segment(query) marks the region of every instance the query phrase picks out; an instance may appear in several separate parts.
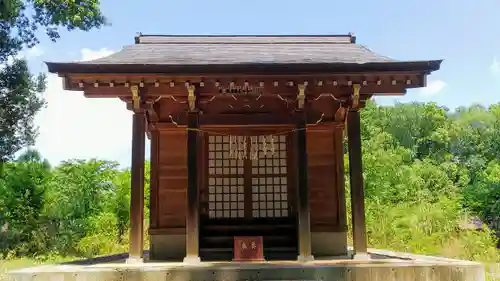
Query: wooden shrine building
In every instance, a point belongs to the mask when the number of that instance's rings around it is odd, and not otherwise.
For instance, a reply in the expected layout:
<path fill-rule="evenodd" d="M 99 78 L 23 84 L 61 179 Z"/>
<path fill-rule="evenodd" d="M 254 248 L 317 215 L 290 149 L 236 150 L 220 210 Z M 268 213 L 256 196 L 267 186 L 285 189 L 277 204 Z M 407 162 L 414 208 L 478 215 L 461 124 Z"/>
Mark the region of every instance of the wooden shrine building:
<path fill-rule="evenodd" d="M 347 225 L 344 186 L 344 132 L 347 132 L 353 229 L 354 252 L 358 257 L 367 254 L 359 111 L 368 99 L 376 95 L 402 95 L 410 88 L 425 87 L 427 74 L 439 69 L 441 61 L 399 61 L 377 54 L 357 43 L 353 35 L 315 36 L 158 36 L 138 35 L 134 43 L 107 57 L 83 62 L 47 63 L 50 72 L 63 76 L 65 90 L 82 91 L 87 98 L 121 98 L 133 112 L 131 213 L 130 230 L 130 260 L 141 260 L 143 252 L 145 136 L 151 139 L 150 211 L 149 226 L 150 249 L 149 260 L 233 260 L 234 237 L 262 237 L 264 259 L 310 260 L 317 256 L 347 256 Z M 107 112 L 96 112 L 105 118 Z"/>

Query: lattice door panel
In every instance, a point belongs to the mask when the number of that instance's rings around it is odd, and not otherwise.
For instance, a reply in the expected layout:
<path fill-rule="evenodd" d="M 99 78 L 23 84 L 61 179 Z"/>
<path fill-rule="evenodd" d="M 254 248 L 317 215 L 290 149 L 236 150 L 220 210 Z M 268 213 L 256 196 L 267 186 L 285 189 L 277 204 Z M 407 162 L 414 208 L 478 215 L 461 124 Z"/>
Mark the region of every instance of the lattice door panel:
<path fill-rule="evenodd" d="M 252 160 L 252 216 L 255 218 L 288 217 L 288 201 L 287 164 L 287 137 L 283 135 L 274 137 L 275 143 L 275 149 L 274 153 L 259 151 L 259 160 Z M 259 142 L 263 142 L 263 137 L 259 137 Z"/>
<path fill-rule="evenodd" d="M 230 139 L 229 136 L 209 136 L 208 141 L 208 178 L 209 198 L 208 202 L 209 208 L 209 218 L 243 218 L 245 213 L 244 175 L 244 161 L 240 160 L 232 159 L 229 154 Z"/>

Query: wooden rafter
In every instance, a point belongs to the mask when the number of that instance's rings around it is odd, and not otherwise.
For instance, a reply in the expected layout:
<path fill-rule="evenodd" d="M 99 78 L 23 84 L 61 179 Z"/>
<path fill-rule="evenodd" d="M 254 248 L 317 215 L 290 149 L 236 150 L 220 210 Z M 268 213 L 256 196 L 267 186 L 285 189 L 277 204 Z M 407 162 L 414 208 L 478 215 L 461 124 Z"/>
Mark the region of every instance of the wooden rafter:
<path fill-rule="evenodd" d="M 236 75 L 231 78 L 221 78 L 185 77 L 181 79 L 173 80 L 149 79 L 141 76 L 137 77 L 130 76 L 120 79 L 116 76 L 109 76 L 97 75 L 93 76 L 71 75 L 67 76 L 65 86 L 66 90 L 75 90 L 84 91 L 87 97 L 114 97 L 128 95 L 126 89 L 135 84 L 141 84 L 148 88 L 148 92 L 152 95 L 187 95 L 185 83 L 189 81 L 190 85 L 195 85 L 201 96 L 216 93 L 230 93 L 233 88 L 235 93 L 247 93 L 249 88 L 254 93 L 264 93 L 289 92 L 299 84 L 306 84 L 314 92 L 324 90 L 332 91 L 344 87 L 349 87 L 353 84 L 359 84 L 372 93 L 401 93 L 404 89 L 421 87 L 425 85 L 425 75 L 416 73 L 403 73 L 401 74 L 380 75 L 374 74 L 341 75 L 333 76 L 320 75 L 314 76 L 296 76 L 282 77 L 278 76 L 268 77 L 264 76 L 252 78 L 241 75 Z"/>

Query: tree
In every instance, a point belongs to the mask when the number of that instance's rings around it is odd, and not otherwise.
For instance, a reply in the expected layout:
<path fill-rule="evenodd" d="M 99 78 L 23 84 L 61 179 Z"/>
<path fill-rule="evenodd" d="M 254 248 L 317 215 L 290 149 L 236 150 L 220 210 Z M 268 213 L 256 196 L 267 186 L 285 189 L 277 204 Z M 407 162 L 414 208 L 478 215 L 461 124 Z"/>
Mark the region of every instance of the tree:
<path fill-rule="evenodd" d="M 44 100 L 38 95 L 45 90 L 45 78 L 42 74 L 34 78 L 29 72 L 26 60 L 15 60 L 12 65 L 8 65 L 4 69 L 0 70 L 0 163 L 10 160 L 17 151 L 26 146 L 33 144 L 36 137 L 37 131 L 33 121 L 36 114 L 44 105 Z"/>
<path fill-rule="evenodd" d="M 94 28 L 99 28 L 107 24 L 107 20 L 102 14 L 99 8 L 100 0 L 81 0 L 77 1 L 71 0 L 6 0 L 8 4 L 0 5 L 0 18 L 2 21 L 0 24 L 0 63 L 5 62 L 9 56 L 15 56 L 24 46 L 31 48 L 40 42 L 35 33 L 41 28 L 44 28 L 47 35 L 50 39 L 54 41 L 59 38 L 59 28 L 65 28 L 70 31 L 76 29 L 88 31 Z"/>
<path fill-rule="evenodd" d="M 44 106 L 44 99 L 38 95 L 45 89 L 45 75 L 34 76 L 29 73 L 26 61 L 19 59 L 9 60 L 15 58 L 23 48 L 31 48 L 40 43 L 36 33 L 41 28 L 45 29 L 46 35 L 53 41 L 58 40 L 60 29 L 89 31 L 94 28 L 99 28 L 107 24 L 107 20 L 102 14 L 99 8 L 99 0 L 11 0 L 1 1 L 0 8 L 0 64 L 2 68 L 0 72 L 0 165 L 7 160 L 11 160 L 14 154 L 23 147 L 32 145 L 37 134 L 37 129 L 33 122 L 35 114 Z"/>
<path fill-rule="evenodd" d="M 94 220 L 102 212 L 109 203 L 109 198 L 113 197 L 116 187 L 111 181 L 116 178 L 118 164 L 114 162 L 103 161 L 92 159 L 90 160 L 74 160 L 66 161 L 57 166 L 52 172 L 53 179 L 48 186 L 45 196 L 46 204 L 45 203 L 44 213 L 53 231 L 51 244 L 55 245 L 59 251 L 66 251 L 71 250 L 75 243 L 83 237 L 96 226 Z"/>
<path fill-rule="evenodd" d="M 40 248 L 34 246 L 39 228 L 38 222 L 45 202 L 44 197 L 47 182 L 50 180 L 50 168 L 37 151 L 30 150 L 21 155 L 16 162 L 9 163 L 5 165 L 5 174 L 0 180 L 0 225 L 4 226 L 8 226 L 9 231 L 5 233 L 0 233 L 0 256 L 5 251 L 16 247 L 18 252 L 26 253 L 38 250 Z"/>

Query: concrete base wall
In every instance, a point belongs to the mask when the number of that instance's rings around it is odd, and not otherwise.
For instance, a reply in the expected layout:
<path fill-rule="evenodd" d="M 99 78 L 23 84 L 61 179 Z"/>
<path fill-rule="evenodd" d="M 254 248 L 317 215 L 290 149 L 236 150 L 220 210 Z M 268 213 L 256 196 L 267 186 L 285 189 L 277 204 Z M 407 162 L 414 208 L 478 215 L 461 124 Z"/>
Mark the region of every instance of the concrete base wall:
<path fill-rule="evenodd" d="M 196 281 L 201 281 L 282 280 L 298 281 L 300 280 L 319 281 L 327 280 L 360 281 L 485 281 L 485 274 L 484 267 L 477 263 L 458 262 L 454 263 L 447 262 L 419 263 L 414 261 L 384 262 L 357 261 L 347 260 L 314 265 L 312 262 L 290 264 L 276 263 L 202 263 L 195 265 L 176 263 L 103 264 L 95 266 L 45 266 L 37 268 L 17 270 L 9 273 L 10 280 L 15 281 L 118 281 L 122 280 L 133 281 L 150 281 L 154 280 L 171 281 L 191 280 Z"/>
<path fill-rule="evenodd" d="M 186 238 L 185 234 L 154 234 L 150 236 L 150 245 L 149 260 L 163 260 L 182 261 L 186 254 Z"/>
<path fill-rule="evenodd" d="M 315 257 L 324 256 L 347 256 L 348 252 L 347 243 L 347 232 L 311 232 L 311 243 L 312 253 Z"/>

